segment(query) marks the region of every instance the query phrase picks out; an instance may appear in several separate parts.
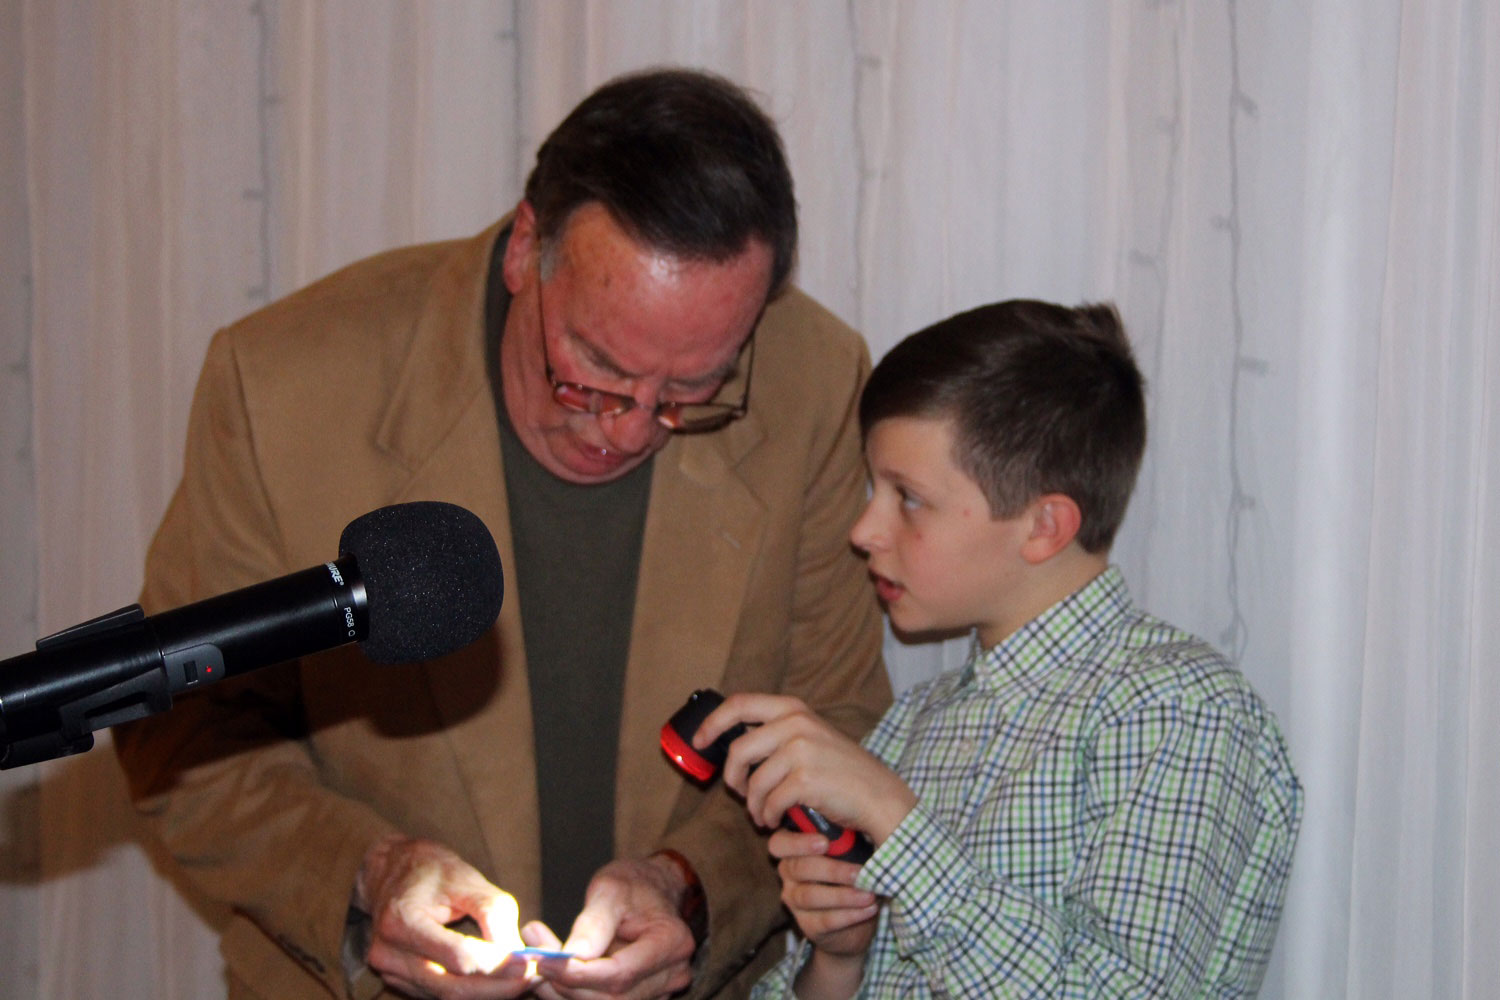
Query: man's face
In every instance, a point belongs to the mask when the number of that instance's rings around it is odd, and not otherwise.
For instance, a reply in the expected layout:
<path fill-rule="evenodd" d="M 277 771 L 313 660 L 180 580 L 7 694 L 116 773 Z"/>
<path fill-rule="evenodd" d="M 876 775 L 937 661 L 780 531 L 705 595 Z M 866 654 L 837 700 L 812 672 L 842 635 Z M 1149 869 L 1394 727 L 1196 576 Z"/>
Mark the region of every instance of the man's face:
<path fill-rule="evenodd" d="M 951 420 L 893 416 L 875 423 L 866 438 L 866 455 L 872 491 L 866 509 L 851 530 L 851 543 L 867 554 L 870 573 L 894 627 L 909 633 L 977 628 L 982 644 L 992 647 L 1031 616 L 1021 597 L 1028 570 L 1020 553 L 1029 532 L 1029 517 L 993 518 L 984 492 L 953 460 L 954 433 Z"/>
<path fill-rule="evenodd" d="M 557 241 L 547 277 L 543 280 L 535 218 L 527 202 L 519 206 L 504 262 L 506 284 L 513 297 L 501 346 L 503 390 L 507 410 L 519 439 L 542 465 L 563 480 L 583 484 L 607 482 L 625 474 L 665 446 L 671 433 L 652 416 L 658 402 L 707 402 L 734 370 L 739 351 L 752 331 L 768 292 L 773 253 L 765 243 L 753 240 L 740 255 L 722 263 L 683 260 L 635 243 L 600 204 L 589 202 L 575 211 Z M 638 405 L 621 413 L 592 415 L 568 409 L 555 401 L 545 370 L 543 337 L 555 378 L 631 397 Z"/>

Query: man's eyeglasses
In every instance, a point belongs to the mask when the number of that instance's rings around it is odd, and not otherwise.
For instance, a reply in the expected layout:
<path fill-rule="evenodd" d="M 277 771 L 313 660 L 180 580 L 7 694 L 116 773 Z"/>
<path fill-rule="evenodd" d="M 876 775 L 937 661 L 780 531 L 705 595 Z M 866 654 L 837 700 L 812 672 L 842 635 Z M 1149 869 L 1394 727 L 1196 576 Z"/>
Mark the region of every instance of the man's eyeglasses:
<path fill-rule="evenodd" d="M 673 433 L 698 433 L 716 430 L 743 416 L 748 411 L 748 395 L 754 355 L 754 332 L 742 350 L 743 390 L 738 403 L 712 401 L 701 403 L 658 401 L 653 410 L 654 419 Z M 568 409 L 597 416 L 622 414 L 638 406 L 633 396 L 599 389 L 579 383 L 559 380 L 555 375 L 547 350 L 547 330 L 539 286 L 537 295 L 539 327 L 545 370 L 555 401 Z"/>

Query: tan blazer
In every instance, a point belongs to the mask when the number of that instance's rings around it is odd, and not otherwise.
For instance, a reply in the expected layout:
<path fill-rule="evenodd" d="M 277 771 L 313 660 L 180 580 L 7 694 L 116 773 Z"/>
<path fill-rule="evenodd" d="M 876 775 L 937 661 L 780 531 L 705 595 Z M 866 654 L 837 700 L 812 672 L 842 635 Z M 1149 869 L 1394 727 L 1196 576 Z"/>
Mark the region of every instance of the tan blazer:
<path fill-rule="evenodd" d="M 759 329 L 749 415 L 719 433 L 675 438 L 655 461 L 622 709 L 615 838 L 622 857 L 673 845 L 695 864 L 708 890 L 711 934 L 699 967 L 697 995 L 741 967 L 782 918 L 774 869 L 742 806 L 719 789 L 697 792 L 674 771 L 657 748 L 658 727 L 695 687 L 795 692 L 854 735 L 867 731 L 889 702 L 878 607 L 846 535 L 866 491 L 853 409 L 869 361 L 861 339 L 810 299 L 793 290 L 769 307 Z M 508 587 L 497 627 L 472 646 L 436 661 L 396 667 L 371 665 L 354 646 L 253 672 L 180 700 L 172 711 L 117 729 L 116 746 L 138 805 L 192 882 L 235 910 L 223 946 L 234 991 L 284 999 L 345 994 L 340 952 L 352 880 L 368 845 L 395 830 L 443 841 L 518 899 L 523 921 L 538 914 L 540 890 L 535 768 L 520 613 L 525 596 Z M 396 250 L 350 266 L 218 332 L 211 343 L 193 404 L 183 476 L 149 552 L 143 603 L 157 611 L 332 559 L 343 526 L 367 510 L 404 500 L 441 499 L 468 507 L 488 524 L 507 568 L 513 554 L 495 414 L 482 356 L 483 289 L 497 226 L 472 239 Z M 379 985 L 367 972 L 355 992 L 373 996 Z"/>

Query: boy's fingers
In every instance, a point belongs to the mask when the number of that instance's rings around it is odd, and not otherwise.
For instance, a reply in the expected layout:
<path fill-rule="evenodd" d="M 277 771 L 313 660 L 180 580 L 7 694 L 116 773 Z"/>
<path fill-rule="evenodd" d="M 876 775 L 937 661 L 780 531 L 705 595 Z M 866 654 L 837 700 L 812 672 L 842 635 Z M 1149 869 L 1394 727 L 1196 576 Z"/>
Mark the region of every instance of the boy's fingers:
<path fill-rule="evenodd" d="M 700 749 L 709 745 L 727 730 L 740 723 L 752 724 L 762 721 L 752 713 L 754 695 L 733 694 L 706 716 L 692 737 L 692 744 Z"/>
<path fill-rule="evenodd" d="M 782 897 L 787 906 L 797 911 L 863 911 L 875 905 L 877 901 L 873 893 L 846 886 L 839 886 L 816 882 L 785 883 Z"/>
<path fill-rule="evenodd" d="M 703 720 L 693 737 L 692 744 L 700 749 L 709 745 L 724 732 L 737 724 L 756 725 L 768 722 L 806 707 L 799 699 L 787 696 L 752 693 L 737 693 L 729 696 Z"/>
<path fill-rule="evenodd" d="M 819 854 L 791 857 L 787 857 L 779 863 L 778 870 L 783 880 L 801 883 L 818 883 L 831 886 L 852 887 L 860 871 L 860 866 L 846 861 L 841 861 Z"/>
<path fill-rule="evenodd" d="M 785 739 L 783 729 L 778 720 L 773 720 L 767 723 L 750 728 L 731 743 L 723 771 L 723 778 L 727 785 L 747 796 L 749 802 L 751 770 L 755 769 L 755 776 L 760 778 L 759 788 L 769 788 L 761 774 L 780 774 L 776 766 L 767 767 L 771 757 L 778 751 Z"/>
<path fill-rule="evenodd" d="M 752 818 L 763 827 L 773 827 L 778 823 L 784 810 L 800 801 L 785 788 L 791 772 L 787 754 L 781 752 L 780 739 L 773 733 L 763 740 L 759 730 L 741 739 L 753 739 L 742 751 L 737 740 L 730 757 L 733 773 L 726 766 L 725 779 L 744 795 L 747 808 Z M 770 800 L 774 797 L 787 800 L 784 805 L 775 806 Z"/>
<path fill-rule="evenodd" d="M 847 910 L 828 910 L 800 914 L 799 921 L 805 920 L 808 926 L 807 931 L 811 936 L 819 938 L 869 922 L 877 916 L 879 911 L 878 905 L 873 904 L 863 908 Z"/>
<path fill-rule="evenodd" d="M 758 780 L 763 766 L 752 778 L 751 787 L 761 792 L 757 802 L 764 825 L 776 824 L 796 806 L 814 809 L 826 819 L 841 826 L 852 826 L 846 813 L 846 801 L 852 797 L 846 787 L 841 789 L 839 784 L 848 782 L 847 778 L 837 776 L 837 772 L 812 773 L 807 768 L 785 759 L 786 755 L 778 754 L 773 762 L 780 772 L 763 783 Z"/>
<path fill-rule="evenodd" d="M 822 857 L 828 849 L 828 839 L 819 834 L 787 831 L 778 829 L 770 838 L 768 842 L 769 853 L 774 857 L 780 859 L 789 859 L 803 857 Z"/>

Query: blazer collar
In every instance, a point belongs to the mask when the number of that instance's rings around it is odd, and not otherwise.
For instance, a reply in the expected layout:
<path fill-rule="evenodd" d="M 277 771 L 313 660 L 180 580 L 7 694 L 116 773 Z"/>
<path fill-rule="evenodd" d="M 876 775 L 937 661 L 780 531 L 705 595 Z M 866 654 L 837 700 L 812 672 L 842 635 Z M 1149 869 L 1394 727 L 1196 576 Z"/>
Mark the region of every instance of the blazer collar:
<path fill-rule="evenodd" d="M 753 445 L 724 431 L 701 440 L 677 440 L 658 457 L 647 518 L 621 717 L 621 742 L 617 767 L 616 850 L 623 855 L 640 855 L 653 849 L 666 829 L 673 806 L 688 784 L 659 749 L 658 734 L 662 725 L 698 687 L 720 686 L 742 619 L 741 610 L 765 531 L 765 506 L 735 471 L 732 455 Z"/>
<path fill-rule="evenodd" d="M 455 423 L 474 395 L 489 390 L 481 352 L 486 282 L 490 258 L 499 230 L 510 222 L 508 216 L 475 237 L 452 244 L 453 249 L 435 269 L 412 331 L 405 359 L 376 433 L 376 444 L 410 470 L 418 468 L 437 445 L 454 430 Z"/>

